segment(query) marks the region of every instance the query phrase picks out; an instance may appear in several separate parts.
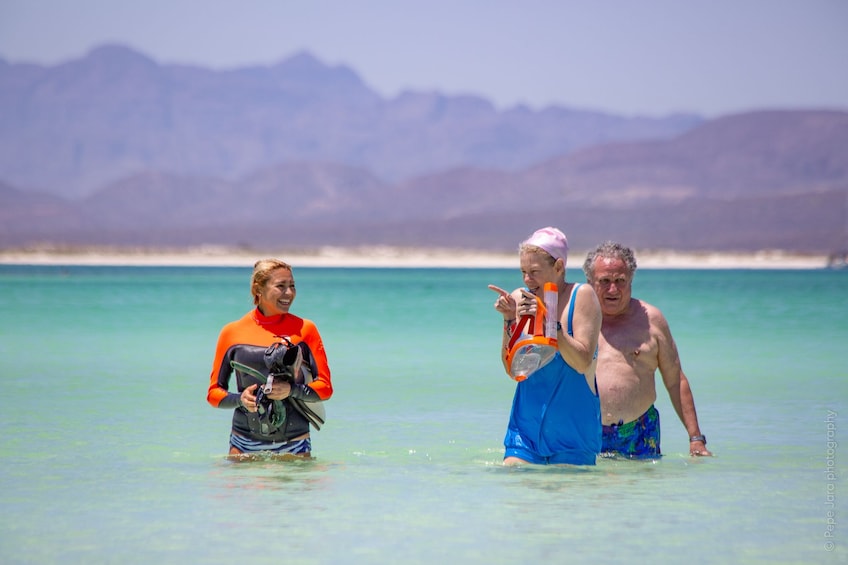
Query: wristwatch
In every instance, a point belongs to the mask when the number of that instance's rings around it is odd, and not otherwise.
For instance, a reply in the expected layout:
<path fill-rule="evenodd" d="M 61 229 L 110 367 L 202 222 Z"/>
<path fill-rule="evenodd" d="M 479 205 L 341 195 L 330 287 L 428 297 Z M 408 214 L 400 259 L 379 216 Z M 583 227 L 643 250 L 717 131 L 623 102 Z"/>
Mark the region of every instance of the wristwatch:
<path fill-rule="evenodd" d="M 690 443 L 693 442 L 701 442 L 705 444 L 706 446 L 707 442 L 706 436 L 702 435 L 695 435 L 690 437 Z"/>

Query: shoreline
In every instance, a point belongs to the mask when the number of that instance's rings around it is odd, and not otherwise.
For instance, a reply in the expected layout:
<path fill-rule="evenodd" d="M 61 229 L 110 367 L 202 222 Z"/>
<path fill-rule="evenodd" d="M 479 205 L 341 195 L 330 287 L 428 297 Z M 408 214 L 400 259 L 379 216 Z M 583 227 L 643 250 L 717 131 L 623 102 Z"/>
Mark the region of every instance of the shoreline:
<path fill-rule="evenodd" d="M 396 247 L 384 246 L 352 247 L 322 247 L 314 249 L 266 250 L 241 249 L 211 246 L 179 249 L 96 247 L 53 247 L 0 250 L 0 265 L 71 266 L 144 266 L 251 267 L 256 260 L 267 257 L 277 257 L 297 267 L 415 268 L 517 268 L 517 253 L 503 253 L 463 249 Z M 745 253 L 733 252 L 687 252 L 655 250 L 635 250 L 639 269 L 827 269 L 829 258 L 825 255 L 803 254 L 772 250 Z M 570 254 L 569 269 L 580 269 L 587 251 L 573 250 Z"/>

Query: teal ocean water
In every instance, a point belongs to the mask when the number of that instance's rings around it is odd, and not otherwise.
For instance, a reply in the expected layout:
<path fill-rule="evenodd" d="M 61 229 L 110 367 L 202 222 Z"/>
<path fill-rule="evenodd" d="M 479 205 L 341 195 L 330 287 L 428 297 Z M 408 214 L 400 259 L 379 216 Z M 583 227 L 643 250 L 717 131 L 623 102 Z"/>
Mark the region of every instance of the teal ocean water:
<path fill-rule="evenodd" d="M 207 406 L 205 396 L 218 330 L 251 308 L 248 268 L 68 267 L 0 266 L 0 489 L 0 563 L 538 563 L 844 563 L 848 557 L 848 371 L 848 271 L 642 270 L 636 276 L 634 294 L 661 307 L 669 320 L 695 394 L 701 425 L 716 458 L 690 459 L 686 434 L 659 384 L 664 458 L 655 462 L 601 460 L 595 468 L 502 468 L 502 442 L 514 387 L 498 360 L 501 324 L 488 283 L 511 289 L 521 284 L 517 270 L 295 268 L 299 296 L 292 311 L 316 321 L 326 343 L 336 394 L 327 404 L 328 424 L 313 436 L 314 461 L 233 463 L 225 459 L 231 413 Z"/>

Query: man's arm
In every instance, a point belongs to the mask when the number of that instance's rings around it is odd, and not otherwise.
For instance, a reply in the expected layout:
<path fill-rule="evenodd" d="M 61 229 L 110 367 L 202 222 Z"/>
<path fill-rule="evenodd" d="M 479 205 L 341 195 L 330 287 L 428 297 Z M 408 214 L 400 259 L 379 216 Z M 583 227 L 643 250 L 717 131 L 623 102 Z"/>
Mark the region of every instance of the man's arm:
<path fill-rule="evenodd" d="M 704 438 L 700 430 L 693 396 L 688 379 L 681 369 L 680 376 L 680 393 L 681 409 L 682 413 L 681 420 L 689 435 L 690 439 L 690 455 L 697 456 L 711 456 L 712 454 L 706 447 L 706 439 L 700 439 L 692 440 L 692 438 Z"/>
<path fill-rule="evenodd" d="M 657 331 L 659 344 L 658 365 L 661 374 L 672 404 L 690 439 L 690 455 L 697 456 L 708 456 L 713 455 L 706 449 L 706 441 L 700 431 L 694 401 L 689 382 L 682 370 L 678 352 L 666 320 L 657 309 L 651 317 L 653 325 Z"/>

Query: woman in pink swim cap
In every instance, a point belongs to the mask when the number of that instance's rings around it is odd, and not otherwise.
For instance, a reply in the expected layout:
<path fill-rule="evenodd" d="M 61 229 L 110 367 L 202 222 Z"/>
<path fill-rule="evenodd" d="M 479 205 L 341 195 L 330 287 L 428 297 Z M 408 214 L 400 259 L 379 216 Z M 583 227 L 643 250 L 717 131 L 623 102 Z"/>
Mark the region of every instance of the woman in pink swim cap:
<path fill-rule="evenodd" d="M 511 465 L 524 463 L 594 465 L 601 446 L 600 404 L 595 381 L 596 355 L 602 318 L 599 302 L 593 289 L 588 285 L 565 282 L 568 244 L 565 234 L 557 228 L 546 227 L 536 231 L 519 245 L 519 257 L 524 286 L 510 293 L 493 285 L 488 286 L 499 295 L 494 304 L 495 310 L 502 314 L 504 323 L 502 356 L 506 369 L 506 350 L 520 317 L 536 313 L 537 296 L 541 296 L 545 283 L 555 283 L 558 291 L 557 326 L 557 353 L 554 359 L 517 384 L 505 440 L 504 465 Z"/>

